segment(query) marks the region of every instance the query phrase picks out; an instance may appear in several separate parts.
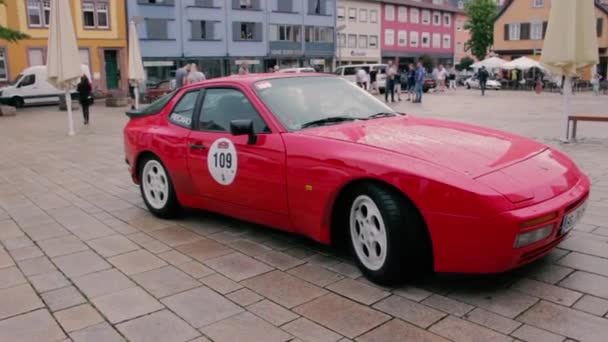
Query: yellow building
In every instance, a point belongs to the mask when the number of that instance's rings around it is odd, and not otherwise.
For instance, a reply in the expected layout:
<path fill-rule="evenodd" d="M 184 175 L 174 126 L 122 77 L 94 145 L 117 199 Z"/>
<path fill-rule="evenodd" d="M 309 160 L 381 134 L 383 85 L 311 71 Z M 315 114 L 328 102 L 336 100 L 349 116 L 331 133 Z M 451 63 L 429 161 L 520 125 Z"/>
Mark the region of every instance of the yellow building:
<path fill-rule="evenodd" d="M 494 24 L 494 52 L 507 60 L 525 56 L 539 60 L 542 53 L 543 41 L 546 31 L 550 10 L 550 0 L 512 0 L 507 2 L 500 12 Z M 598 45 L 600 57 L 600 63 L 597 71 L 606 76 L 608 60 L 608 9 L 604 2 L 596 1 L 596 10 L 595 8 Z"/>
<path fill-rule="evenodd" d="M 127 30 L 125 0 L 59 0 L 70 2 L 82 63 L 89 65 L 95 89 L 104 91 L 112 89 L 128 89 L 127 76 Z M 7 0 L 4 6 L 0 6 L 0 25 L 28 34 L 31 38 L 12 43 L 0 39 L 0 82 L 6 82 L 12 80 L 24 69 L 30 66 L 46 64 L 46 54 L 51 0 Z"/>

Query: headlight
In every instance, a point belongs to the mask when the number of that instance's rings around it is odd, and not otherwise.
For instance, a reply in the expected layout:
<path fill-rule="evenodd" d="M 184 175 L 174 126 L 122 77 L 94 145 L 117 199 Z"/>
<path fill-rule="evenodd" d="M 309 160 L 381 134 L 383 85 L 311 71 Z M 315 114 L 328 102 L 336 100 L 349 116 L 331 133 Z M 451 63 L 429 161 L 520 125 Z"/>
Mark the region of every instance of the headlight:
<path fill-rule="evenodd" d="M 552 233 L 554 226 L 553 222 L 552 224 L 546 225 L 530 231 L 518 234 L 518 235 L 515 241 L 514 248 L 520 248 L 534 243 L 544 239 L 548 237 Z"/>

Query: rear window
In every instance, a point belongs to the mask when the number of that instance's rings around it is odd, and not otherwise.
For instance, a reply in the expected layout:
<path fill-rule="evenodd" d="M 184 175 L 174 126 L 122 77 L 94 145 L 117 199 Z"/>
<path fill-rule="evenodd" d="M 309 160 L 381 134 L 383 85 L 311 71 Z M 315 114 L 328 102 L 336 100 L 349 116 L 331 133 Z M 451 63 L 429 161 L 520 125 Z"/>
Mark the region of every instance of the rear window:
<path fill-rule="evenodd" d="M 173 97 L 175 95 L 175 91 L 172 92 L 164 95 L 159 98 L 150 104 L 150 105 L 143 109 L 138 112 L 138 115 L 144 116 L 146 115 L 150 115 L 159 113 L 165 106 Z"/>

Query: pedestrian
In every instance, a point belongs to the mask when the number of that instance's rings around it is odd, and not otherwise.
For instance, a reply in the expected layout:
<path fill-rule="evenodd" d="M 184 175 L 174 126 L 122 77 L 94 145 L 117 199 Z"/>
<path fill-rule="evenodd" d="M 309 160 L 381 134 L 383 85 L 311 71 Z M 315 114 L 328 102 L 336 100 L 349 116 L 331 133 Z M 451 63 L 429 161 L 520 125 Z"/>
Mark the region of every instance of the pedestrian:
<path fill-rule="evenodd" d="M 366 71 L 362 68 L 357 68 L 356 71 L 356 84 L 363 89 L 366 89 L 366 75 L 367 75 Z"/>
<path fill-rule="evenodd" d="M 274 66 L 274 72 L 279 72 L 280 68 L 278 64 Z"/>
<path fill-rule="evenodd" d="M 245 61 L 243 61 L 240 65 L 238 70 L 238 74 L 248 74 L 249 72 L 249 67 L 247 62 Z"/>
<path fill-rule="evenodd" d="M 369 74 L 370 82 L 370 88 L 369 88 L 371 93 L 376 93 L 378 92 L 377 83 L 377 78 L 378 70 L 374 67 L 372 67 Z"/>
<path fill-rule="evenodd" d="M 456 80 L 456 74 L 454 68 L 452 68 L 448 75 L 449 85 L 449 89 L 451 90 L 455 90 L 457 89 Z"/>
<path fill-rule="evenodd" d="M 414 95 L 415 91 L 416 81 L 416 69 L 413 63 L 410 63 L 408 69 L 408 89 L 407 87 L 408 93 L 408 97 L 407 101 L 412 101 L 412 99 L 415 99 Z"/>
<path fill-rule="evenodd" d="M 175 89 L 179 89 L 180 88 L 184 85 L 186 84 L 186 79 L 190 70 L 190 63 L 185 63 L 187 64 L 182 64 L 182 67 L 178 68 L 175 73 Z"/>
<path fill-rule="evenodd" d="M 203 72 L 198 71 L 197 65 L 193 62 L 190 67 L 190 70 L 187 76 L 186 83 L 187 84 L 191 84 L 201 82 L 207 79 Z"/>
<path fill-rule="evenodd" d="M 90 81 L 86 75 L 82 75 L 80 82 L 77 86 L 77 90 L 79 97 L 79 102 L 82 109 L 83 117 L 84 121 L 84 125 L 89 125 L 89 107 L 92 102 L 92 95 L 91 97 L 92 87 Z"/>
<path fill-rule="evenodd" d="M 414 101 L 412 102 L 415 103 L 421 103 L 422 101 L 423 88 L 424 80 L 426 76 L 426 71 L 422 64 L 422 62 L 418 62 L 415 77 L 415 83 L 416 81 L 415 88 L 416 96 Z"/>
<path fill-rule="evenodd" d="M 399 75 L 399 94 L 403 91 L 407 91 L 409 97 L 409 91 L 408 72 L 408 67 L 407 67 L 403 69 Z M 400 102 L 401 100 L 400 95 L 398 99 Z"/>
<path fill-rule="evenodd" d="M 395 85 L 396 71 L 393 65 L 393 61 L 389 59 L 386 75 L 385 101 L 388 103 L 389 93 L 391 98 L 391 102 L 395 102 L 394 97 Z"/>
<path fill-rule="evenodd" d="M 595 73 L 592 78 L 591 81 L 592 88 L 593 92 L 593 94 L 597 96 L 599 95 L 600 87 L 600 81 L 601 75 L 600 77 L 599 73 Z"/>
<path fill-rule="evenodd" d="M 536 74 L 535 85 L 535 92 L 538 94 L 542 93 L 543 87 L 543 76 L 540 72 Z"/>
<path fill-rule="evenodd" d="M 439 67 L 437 73 L 437 78 L 439 86 L 439 90 L 443 92 L 445 91 L 446 87 L 447 70 L 445 69 L 443 65 L 439 65 Z"/>
<path fill-rule="evenodd" d="M 485 95 L 486 86 L 489 75 L 488 71 L 486 70 L 485 66 L 482 66 L 478 73 L 478 78 L 482 95 L 482 96 L 486 96 Z"/>

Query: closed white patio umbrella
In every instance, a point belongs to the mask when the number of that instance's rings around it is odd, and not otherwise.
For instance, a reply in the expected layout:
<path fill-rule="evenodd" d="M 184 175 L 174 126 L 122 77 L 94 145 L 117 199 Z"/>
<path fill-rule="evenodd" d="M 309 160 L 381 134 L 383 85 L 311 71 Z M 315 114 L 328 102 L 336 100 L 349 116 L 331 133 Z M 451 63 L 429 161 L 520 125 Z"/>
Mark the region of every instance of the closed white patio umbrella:
<path fill-rule="evenodd" d="M 48 43 L 47 52 L 47 80 L 57 88 L 65 91 L 66 102 L 68 117 L 68 134 L 71 136 L 75 134 L 73 121 L 71 92 L 79 82 L 79 80 L 83 73 L 75 34 L 69 0 L 52 0 L 51 6 Z"/>
<path fill-rule="evenodd" d="M 552 73 L 565 76 L 563 87 L 563 108 L 561 138 L 562 142 L 568 142 L 570 138 L 568 123 L 568 116 L 570 112 L 570 98 L 572 90 L 572 77 L 576 76 L 581 70 L 595 65 L 599 62 L 596 29 L 595 0 L 552 0 L 549 20 L 541 58 L 541 63 Z"/>
<path fill-rule="evenodd" d="M 501 68 L 509 70 L 517 69 L 525 71 L 534 68 L 544 69 L 542 65 L 537 61 L 530 58 L 524 56 L 511 61 L 504 64 Z"/>
<path fill-rule="evenodd" d="M 129 26 L 129 35 L 128 58 L 128 78 L 130 85 L 134 87 L 135 103 L 135 108 L 139 109 L 139 85 L 145 81 L 145 74 L 139 44 L 139 40 L 136 25 L 134 21 L 130 21 Z"/>
<path fill-rule="evenodd" d="M 472 68 L 477 69 L 481 68 L 483 66 L 487 69 L 491 69 L 502 68 L 502 67 L 507 61 L 497 57 L 491 57 L 479 62 L 477 62 L 471 65 Z"/>

